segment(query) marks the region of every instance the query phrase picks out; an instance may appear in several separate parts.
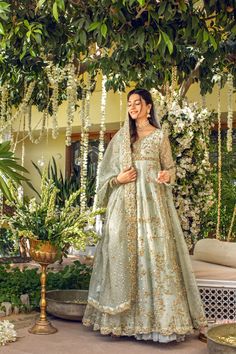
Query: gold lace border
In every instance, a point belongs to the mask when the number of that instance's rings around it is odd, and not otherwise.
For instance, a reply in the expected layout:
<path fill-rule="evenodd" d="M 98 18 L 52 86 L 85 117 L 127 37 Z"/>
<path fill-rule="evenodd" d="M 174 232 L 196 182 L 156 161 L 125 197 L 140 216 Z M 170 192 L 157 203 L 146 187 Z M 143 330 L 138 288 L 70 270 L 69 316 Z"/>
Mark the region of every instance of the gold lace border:
<path fill-rule="evenodd" d="M 184 335 L 191 334 L 194 332 L 194 328 L 191 326 L 187 326 L 179 328 L 173 327 L 166 329 L 161 329 L 157 327 L 151 327 L 147 328 L 137 327 L 133 328 L 127 327 L 115 327 L 111 325 L 112 326 L 101 326 L 97 323 L 94 323 L 94 321 L 87 319 L 83 319 L 83 324 L 87 327 L 93 326 L 94 331 L 100 331 L 102 335 L 103 334 L 106 335 L 112 333 L 116 335 L 123 336 L 134 336 L 140 334 L 146 334 L 157 333 L 160 335 L 166 336 L 170 336 L 174 334 L 179 335 Z"/>
<path fill-rule="evenodd" d="M 121 313 L 130 309 L 131 305 L 130 301 L 125 302 L 119 305 L 114 308 L 115 307 L 104 306 L 99 304 L 99 302 L 89 297 L 87 303 L 92 306 L 98 310 L 102 312 L 107 313 L 111 315 L 115 315 Z"/>

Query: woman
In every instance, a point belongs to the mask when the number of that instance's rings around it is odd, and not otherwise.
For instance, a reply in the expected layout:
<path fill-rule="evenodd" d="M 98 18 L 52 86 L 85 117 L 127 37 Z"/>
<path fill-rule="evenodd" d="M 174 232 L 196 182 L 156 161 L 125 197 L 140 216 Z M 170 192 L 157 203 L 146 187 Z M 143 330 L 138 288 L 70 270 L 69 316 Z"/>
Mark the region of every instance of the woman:
<path fill-rule="evenodd" d="M 190 260 L 178 217 L 173 202 L 171 190 L 175 177 L 175 168 L 167 135 L 161 130 L 155 118 L 153 103 L 150 93 L 143 89 L 135 89 L 128 93 L 128 119 L 109 144 L 100 167 L 98 195 L 98 206 L 107 207 L 106 218 L 102 239 L 98 245 L 95 257 L 93 273 L 91 279 L 87 306 L 83 320 L 85 326 L 93 325 L 94 330 L 99 330 L 103 334 L 134 336 L 138 339 L 150 340 L 162 342 L 179 341 L 184 339 L 185 335 L 192 332 L 194 328 L 206 326 L 206 321 L 195 279 L 191 269 Z"/>

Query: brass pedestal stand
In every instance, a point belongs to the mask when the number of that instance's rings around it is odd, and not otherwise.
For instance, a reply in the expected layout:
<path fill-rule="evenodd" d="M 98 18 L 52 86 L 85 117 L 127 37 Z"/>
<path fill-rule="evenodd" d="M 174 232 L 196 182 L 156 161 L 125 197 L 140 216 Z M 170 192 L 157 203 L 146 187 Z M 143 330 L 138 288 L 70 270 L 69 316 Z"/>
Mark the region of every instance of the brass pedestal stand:
<path fill-rule="evenodd" d="M 28 330 L 31 333 L 40 335 L 57 333 L 57 329 L 47 320 L 46 311 L 46 270 L 48 265 L 54 263 L 58 259 L 59 255 L 58 249 L 54 246 L 49 243 L 51 242 L 44 241 L 46 242 L 35 240 L 30 240 L 30 257 L 41 265 L 41 292 L 40 309 L 41 309 L 40 313 L 40 317 L 33 327 Z"/>

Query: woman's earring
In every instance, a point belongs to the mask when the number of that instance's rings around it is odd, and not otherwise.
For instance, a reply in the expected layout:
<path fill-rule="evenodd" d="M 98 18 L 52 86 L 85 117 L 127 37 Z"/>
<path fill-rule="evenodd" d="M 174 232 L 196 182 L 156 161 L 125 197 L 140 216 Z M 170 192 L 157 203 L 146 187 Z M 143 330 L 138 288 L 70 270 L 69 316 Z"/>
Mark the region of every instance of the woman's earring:
<path fill-rule="evenodd" d="M 147 115 L 147 119 L 150 119 L 151 117 L 150 112 L 148 112 Z"/>

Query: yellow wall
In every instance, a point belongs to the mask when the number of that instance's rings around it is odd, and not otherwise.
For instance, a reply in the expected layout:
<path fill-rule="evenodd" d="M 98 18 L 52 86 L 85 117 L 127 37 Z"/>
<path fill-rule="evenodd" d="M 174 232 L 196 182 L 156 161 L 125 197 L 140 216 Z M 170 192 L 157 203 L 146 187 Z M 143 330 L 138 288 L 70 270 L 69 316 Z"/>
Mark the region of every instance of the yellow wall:
<path fill-rule="evenodd" d="M 48 140 L 46 136 L 39 144 L 32 144 L 27 138 L 25 145 L 25 166 L 30 173 L 30 177 L 33 184 L 38 190 L 39 186 L 39 178 L 35 169 L 31 164 L 31 160 L 37 163 L 43 156 L 45 160 L 46 165 L 53 155 L 58 162 L 58 166 L 64 173 L 65 169 L 65 138 L 66 116 L 66 102 L 59 109 L 58 118 L 60 133 L 56 140 L 52 139 L 51 134 L 51 125 L 49 121 L 48 129 Z M 123 108 L 120 114 L 120 96 L 118 93 L 108 92 L 107 104 L 106 119 L 107 129 L 119 128 L 119 121 L 126 116 L 126 94 L 123 94 Z M 90 107 L 91 131 L 99 131 L 100 112 L 101 102 L 101 80 L 99 79 L 95 92 L 92 94 Z M 189 101 L 202 103 L 198 85 L 194 83 L 191 87 L 187 95 Z M 210 109 L 217 109 L 217 90 L 215 88 L 213 93 L 206 96 L 207 107 Z M 221 100 L 222 112 L 227 112 L 227 90 L 225 87 L 221 93 Z M 79 132 L 81 124 L 79 110 L 75 113 L 75 119 L 73 125 L 73 133 Z M 36 111 L 36 109 L 33 109 L 32 120 L 32 127 L 35 127 L 42 117 L 42 113 Z M 19 145 L 15 155 L 21 158 L 21 145 Z M 28 187 L 25 189 L 27 194 L 31 195 L 32 193 Z M 15 122 L 15 127 L 19 127 L 19 122 Z M 236 96 L 234 93 L 234 103 Z M 38 131 L 33 134 L 37 135 Z"/>

